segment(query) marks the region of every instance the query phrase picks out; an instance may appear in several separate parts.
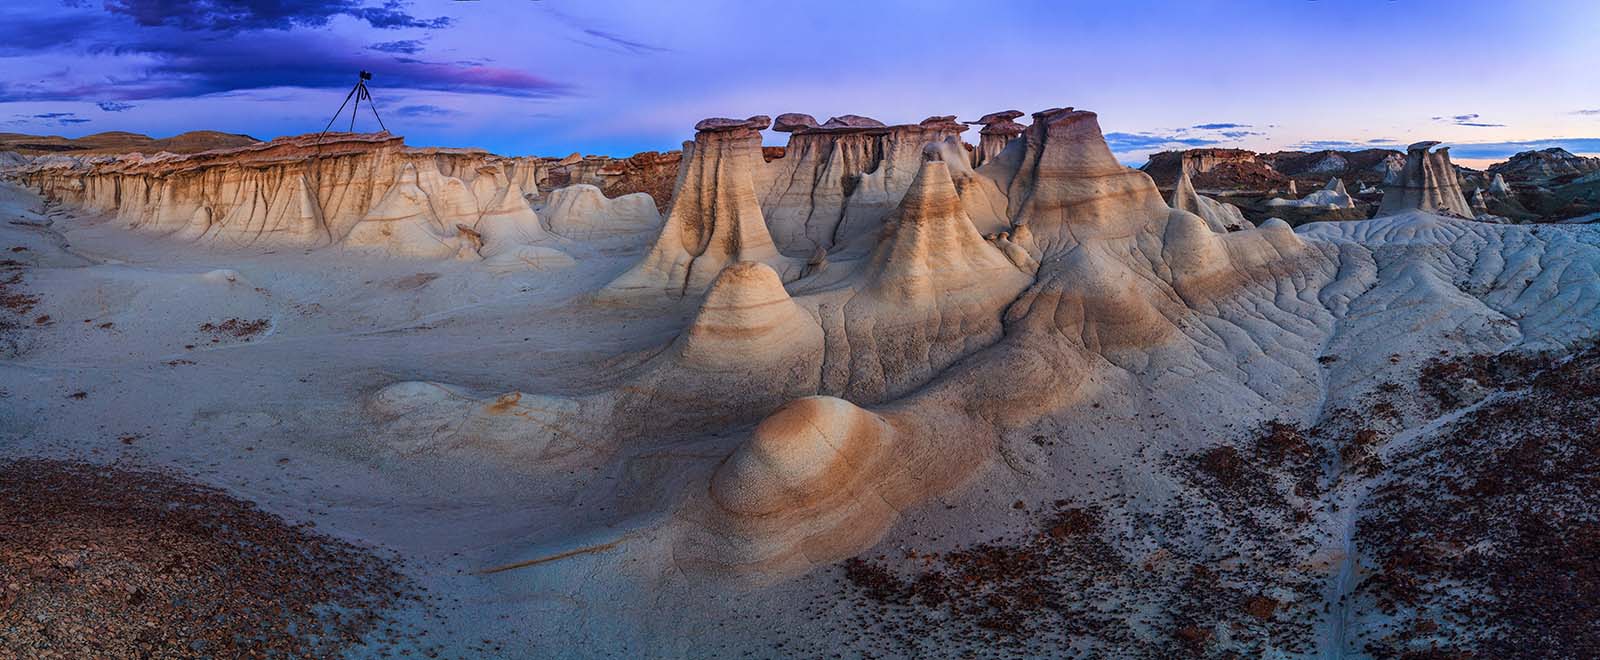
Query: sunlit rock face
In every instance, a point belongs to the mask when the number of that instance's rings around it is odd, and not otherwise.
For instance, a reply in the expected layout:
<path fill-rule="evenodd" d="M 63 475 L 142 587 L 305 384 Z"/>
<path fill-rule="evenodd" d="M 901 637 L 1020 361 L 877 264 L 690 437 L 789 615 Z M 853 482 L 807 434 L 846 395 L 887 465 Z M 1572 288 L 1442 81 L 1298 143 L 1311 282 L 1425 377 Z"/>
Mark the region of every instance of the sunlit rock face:
<path fill-rule="evenodd" d="M 783 157 L 768 162 L 760 178 L 759 194 L 763 212 L 779 247 L 787 253 L 805 256 L 819 249 L 827 251 L 874 230 L 905 193 L 915 175 L 923 145 L 958 137 L 967 128 L 949 116 L 931 117 L 917 124 L 889 126 L 869 118 L 853 115 L 836 116 L 819 125 L 809 115 L 781 114 L 775 130 L 791 133 Z"/>
<path fill-rule="evenodd" d="M 553 165 L 541 159 L 503 158 L 475 150 L 406 147 L 398 135 L 332 133 L 281 138 L 248 146 L 197 153 L 38 159 L 17 168 L 15 175 L 52 198 L 85 212 L 108 215 L 128 227 L 181 240 L 230 248 L 337 247 L 411 258 L 485 260 L 496 270 L 560 268 L 573 263 L 531 206 Z M 660 225 L 653 200 L 643 193 L 608 199 L 590 185 L 552 191 L 552 207 L 561 228 L 582 241 L 652 231 Z"/>
<path fill-rule="evenodd" d="M 1445 213 L 1461 217 L 1473 217 L 1473 212 L 1463 193 L 1454 167 L 1450 161 L 1448 148 L 1433 149 L 1440 142 L 1424 141 L 1408 146 L 1404 169 L 1385 182 L 1383 199 L 1378 215 L 1392 215 L 1414 210 Z"/>

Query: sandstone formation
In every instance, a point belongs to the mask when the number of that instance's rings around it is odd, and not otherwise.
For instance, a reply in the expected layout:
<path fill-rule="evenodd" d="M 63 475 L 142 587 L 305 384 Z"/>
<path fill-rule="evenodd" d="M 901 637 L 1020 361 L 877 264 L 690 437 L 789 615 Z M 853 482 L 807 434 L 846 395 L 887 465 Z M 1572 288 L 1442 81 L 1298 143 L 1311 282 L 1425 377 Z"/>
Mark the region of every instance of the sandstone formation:
<path fill-rule="evenodd" d="M 855 115 L 836 116 L 819 125 L 808 115 L 792 113 L 780 115 L 780 130 L 790 133 L 783 157 L 768 162 L 759 180 L 758 192 L 764 217 L 779 248 L 791 254 L 810 255 L 819 249 L 827 251 L 856 237 L 876 230 L 882 219 L 899 200 L 915 175 L 923 145 L 958 137 L 966 127 L 948 116 L 929 118 L 917 124 L 887 126 L 876 120 Z"/>
<path fill-rule="evenodd" d="M 23 175 L 57 201 L 123 216 L 110 225 L 0 190 L 11 252 L 0 338 L 8 342 L 5 420 L 12 444 L 57 452 L 66 440 L 212 467 L 290 510 L 313 503 L 312 515 L 440 561 L 440 583 L 504 609 L 468 656 L 829 655 L 846 643 L 863 655 L 931 657 L 1009 655 L 1399 656 L 1432 652 L 1446 626 L 1466 639 L 1500 630 L 1493 599 L 1458 599 L 1460 579 L 1497 590 L 1513 571 L 1476 569 L 1524 543 L 1583 543 L 1590 480 L 1596 327 L 1600 327 L 1600 238 L 1592 226 L 1518 227 L 1451 217 L 1440 201 L 1460 185 L 1446 155 L 1421 144 L 1386 196 L 1395 212 L 1292 227 L 1277 218 L 1235 225 L 1229 206 L 1196 193 L 1197 174 L 1177 168 L 1167 197 L 1149 174 L 1117 163 L 1092 112 L 1053 107 L 976 168 L 950 117 L 891 127 L 860 117 L 781 117 L 792 138 L 781 159 L 759 145 L 767 117 L 705 120 L 685 148 L 664 222 L 643 199 L 579 184 L 552 191 L 534 207 L 538 163 L 452 150 L 409 150 L 389 136 L 337 136 L 322 156 L 285 143 L 217 156 L 29 161 Z M 514 266 L 571 259 L 561 276 L 492 277 L 475 266 L 373 259 L 352 273 L 331 250 L 242 251 L 156 267 L 75 257 L 47 238 L 54 221 L 86 255 L 115 244 L 125 223 L 213 244 L 357 247 Z M 1390 505 L 1484 501 L 1514 519 L 1439 527 Z M 165 413 L 185 424 L 111 426 L 95 415 Z M 1584 545 L 1549 545 L 1516 568 L 1583 553 Z M 1327 181 L 1320 199 L 1343 202 L 1343 179 L 1328 172 L 1288 181 Z M 1547 572 L 1534 571 L 1515 604 L 1548 590 Z M 1576 615 L 1529 637 L 1587 630 Z M 1572 407 L 1529 424 L 1527 410 L 1564 401 Z M 133 365 L 139 378 L 107 378 L 106 364 Z M 1479 434 L 1485 424 L 1509 424 L 1507 436 Z"/>
<path fill-rule="evenodd" d="M 236 148 L 259 143 L 258 139 L 245 135 L 202 130 L 186 132 L 167 138 L 158 139 L 131 132 L 111 131 L 92 134 L 77 138 L 66 138 L 59 136 L 42 136 L 13 133 L 0 133 L 0 152 L 10 151 L 25 155 L 107 155 L 139 153 L 153 156 L 160 153 L 191 154 L 212 150 Z"/>
<path fill-rule="evenodd" d="M 1182 174 L 1168 202 L 1172 208 L 1189 212 L 1201 217 L 1212 230 L 1218 232 L 1233 231 L 1254 226 L 1236 206 L 1214 200 L 1196 193 L 1189 176 L 1186 172 Z"/>
<path fill-rule="evenodd" d="M 1342 180 L 1336 177 L 1329 180 L 1323 188 L 1300 199 L 1287 199 L 1277 198 L 1269 200 L 1265 203 L 1272 206 L 1283 206 L 1307 209 L 1350 209 L 1355 208 L 1355 202 L 1348 192 Z"/>
<path fill-rule="evenodd" d="M 743 120 L 720 118 L 706 119 L 697 124 L 695 141 L 684 143 L 684 160 L 678 176 L 674 199 L 660 234 L 644 259 L 610 283 L 601 294 L 610 298 L 640 296 L 652 298 L 679 298 L 703 293 L 724 267 L 742 261 L 762 262 L 775 269 L 785 281 L 800 277 L 806 265 L 804 260 L 782 255 L 774 244 L 756 194 L 756 173 L 761 164 L 760 131 L 771 125 L 769 117 L 757 116 Z"/>
<path fill-rule="evenodd" d="M 1013 120 L 1024 116 L 1023 112 L 1015 110 L 1006 110 L 985 115 L 974 121 L 966 123 L 984 126 L 980 131 L 980 142 L 973 155 L 973 167 L 977 167 L 998 155 L 1010 141 L 1019 136 L 1026 128 Z"/>
<path fill-rule="evenodd" d="M 661 225 L 661 217 L 651 197 L 643 193 L 635 193 L 613 198 L 606 197 L 598 187 L 585 184 L 576 184 L 552 191 L 539 209 L 549 231 L 560 236 L 577 240 L 591 240 L 633 235 L 658 230 Z"/>
<path fill-rule="evenodd" d="M 1290 179 L 1264 162 L 1256 153 L 1240 149 L 1202 148 L 1182 151 L 1172 151 L 1153 154 L 1141 170 L 1147 173 L 1162 187 L 1174 186 L 1181 174 L 1187 173 L 1195 185 L 1202 189 L 1219 189 L 1264 191 L 1285 186 Z"/>
<path fill-rule="evenodd" d="M 1490 194 L 1495 195 L 1511 195 L 1511 190 L 1502 174 L 1496 172 L 1488 189 Z"/>
<path fill-rule="evenodd" d="M 399 137 L 386 134 L 331 134 L 293 137 L 188 155 L 171 154 L 36 158 L 16 168 L 16 175 L 58 201 L 91 212 L 112 215 L 124 225 L 185 240 L 229 247 L 319 247 L 333 245 L 416 258 L 486 260 L 493 270 L 563 267 L 573 262 L 555 243 L 556 236 L 584 240 L 645 233 L 660 225 L 652 200 L 642 193 L 607 199 L 591 186 L 557 190 L 547 206 L 555 217 L 545 226 L 529 204 L 552 171 L 542 159 L 502 158 L 474 150 L 408 148 Z"/>
<path fill-rule="evenodd" d="M 1385 182 L 1383 199 L 1379 211 L 1379 215 L 1392 215 L 1414 210 L 1445 213 L 1469 218 L 1474 215 L 1461 189 L 1454 166 L 1450 162 L 1448 148 L 1432 150 L 1439 142 L 1423 141 L 1408 146 L 1405 169 L 1395 178 Z"/>
<path fill-rule="evenodd" d="M 1530 182 L 1545 183 L 1564 179 L 1568 180 L 1592 173 L 1600 171 L 1600 158 L 1577 156 L 1557 146 L 1541 150 L 1519 152 L 1505 162 L 1489 166 L 1488 172 L 1498 178 L 1509 177 L 1513 180 Z"/>

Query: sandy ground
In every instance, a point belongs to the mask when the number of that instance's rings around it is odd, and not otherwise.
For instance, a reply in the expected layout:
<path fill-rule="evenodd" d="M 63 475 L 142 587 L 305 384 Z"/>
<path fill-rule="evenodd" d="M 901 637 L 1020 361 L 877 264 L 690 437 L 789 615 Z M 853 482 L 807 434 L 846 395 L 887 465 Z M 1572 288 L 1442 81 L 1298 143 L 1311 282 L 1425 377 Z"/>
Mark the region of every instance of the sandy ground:
<path fill-rule="evenodd" d="M 1350 433 L 1371 424 L 1398 450 L 1461 416 L 1430 407 L 1413 390 L 1422 361 L 1441 354 L 1495 353 L 1517 344 L 1548 348 L 1592 334 L 1600 312 L 1587 262 L 1600 234 L 1583 228 L 1497 228 L 1424 216 L 1321 225 L 1300 232 L 1328 258 L 1302 281 L 1273 283 L 1205 312 L 1192 337 L 1127 364 L 1097 361 L 1084 373 L 1083 399 L 1070 409 L 1007 433 L 996 457 L 958 489 L 908 510 L 878 545 L 855 563 L 828 565 L 776 584 L 720 581 L 681 568 L 665 519 L 749 431 L 733 427 L 701 437 L 625 437 L 617 456 L 562 471 L 468 454 L 421 451 L 367 408 L 372 393 L 403 380 L 447 383 L 478 399 L 508 392 L 572 394 L 604 388 L 676 337 L 691 309 L 602 307 L 587 295 L 634 262 L 643 248 L 592 250 L 567 270 L 496 275 L 474 264 L 368 256 L 339 250 L 220 251 L 179 244 L 54 209 L 12 184 L 0 183 L 0 259 L 24 310 L 0 350 L 0 458 L 53 457 L 171 469 L 317 531 L 393 553 L 429 599 L 397 614 L 449 657 L 926 657 L 956 633 L 983 658 L 1031 655 L 985 621 L 949 621 L 951 609 L 895 602 L 909 592 L 993 601 L 977 610 L 1022 613 L 995 626 L 1031 626 L 1056 614 L 1014 599 L 1040 589 L 1086 610 L 1028 641 L 1050 656 L 1094 646 L 1116 658 L 1240 641 L 1285 657 L 1364 657 L 1353 649 L 1391 618 L 1342 602 L 1366 572 L 1353 539 L 1372 485 L 1337 456 Z M 1289 459 L 1253 438 L 1260 422 L 1275 419 L 1304 426 L 1318 452 Z M 1220 445 L 1241 446 L 1242 465 L 1272 477 L 1261 485 L 1206 457 Z M 967 579 L 965 588 L 898 582 L 918 572 Z"/>
<path fill-rule="evenodd" d="M 654 348 L 675 336 L 680 319 L 671 314 L 640 315 L 592 307 L 581 297 L 628 265 L 633 255 L 595 255 L 560 273 L 489 274 L 478 265 L 365 256 L 338 251 L 228 252 L 201 250 L 46 208 L 39 199 L 9 183 L 0 184 L 0 247 L 19 264 L 23 290 L 38 298 L 15 336 L 19 354 L 0 361 L 0 456 L 68 457 L 129 465 L 171 467 L 296 522 L 306 521 L 337 537 L 394 550 L 409 561 L 408 570 L 445 608 L 413 614 L 445 644 L 446 654 L 477 655 L 488 638 L 517 658 L 531 645 L 519 620 L 540 606 L 538 594 L 502 592 L 506 579 L 475 575 L 504 559 L 508 546 L 533 547 L 578 516 L 591 524 L 608 514 L 551 498 L 547 486 L 490 463 L 465 464 L 391 452 L 362 407 L 367 394 L 401 380 L 438 380 L 494 393 L 506 391 L 579 391 L 606 378 L 605 361 Z M 241 337 L 237 329 L 264 318 L 264 330 Z"/>

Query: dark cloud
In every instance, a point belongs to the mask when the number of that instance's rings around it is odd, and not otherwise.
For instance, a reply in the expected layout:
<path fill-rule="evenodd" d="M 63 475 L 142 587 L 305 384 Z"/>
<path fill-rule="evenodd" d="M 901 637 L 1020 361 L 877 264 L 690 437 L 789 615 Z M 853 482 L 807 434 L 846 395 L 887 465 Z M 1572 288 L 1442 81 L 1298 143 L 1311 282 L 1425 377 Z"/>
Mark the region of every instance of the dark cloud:
<path fill-rule="evenodd" d="M 184 98 L 229 92 L 284 87 L 315 88 L 348 88 L 359 70 L 373 71 L 377 78 L 371 83 L 378 95 L 383 88 L 440 91 L 520 97 L 553 97 L 569 93 L 568 87 L 536 75 L 514 69 L 423 60 L 349 48 L 346 43 L 324 33 L 259 32 L 248 39 L 206 38 L 174 38 L 170 29 L 151 29 L 126 35 L 114 46 L 104 46 L 103 54 L 144 56 L 152 60 L 137 76 L 119 79 L 106 77 L 80 78 L 65 73 L 29 81 L 0 82 L 0 102 L 74 100 L 101 98 L 122 101 L 165 98 Z"/>
<path fill-rule="evenodd" d="M 568 27 L 577 31 L 583 37 L 568 37 L 569 41 L 593 48 L 625 54 L 644 54 L 660 52 L 669 52 L 669 49 L 648 44 L 598 28 L 584 20 L 546 6 L 543 8 L 547 14 Z"/>
<path fill-rule="evenodd" d="M 613 45 L 618 46 L 631 53 L 640 54 L 655 52 L 667 52 L 667 49 L 632 40 L 601 30 L 590 28 L 586 28 L 581 31 L 586 35 L 603 40 Z"/>
<path fill-rule="evenodd" d="M 383 42 L 373 44 L 368 47 L 369 49 L 387 53 L 414 54 L 423 51 L 423 42 L 416 40 L 401 40 L 397 41 Z"/>
<path fill-rule="evenodd" d="M 1209 123 L 1179 129 L 1139 132 L 1135 133 L 1115 132 L 1104 134 L 1113 152 L 1120 153 L 1161 149 L 1178 149 L 1210 146 L 1234 142 L 1250 137 L 1266 135 L 1262 132 L 1243 130 L 1251 125 L 1235 123 Z"/>
<path fill-rule="evenodd" d="M 0 16 L 0 56 L 26 55 L 43 51 L 67 48 L 98 35 L 111 33 L 117 21 L 103 14 L 49 15 L 25 15 Z"/>
<path fill-rule="evenodd" d="M 74 112 L 50 112 L 29 115 L 25 114 L 14 115 L 14 119 L 6 123 L 16 125 L 39 124 L 51 124 L 61 126 L 67 126 L 90 122 L 90 119 L 77 116 Z"/>
<path fill-rule="evenodd" d="M 113 101 L 103 101 L 96 104 L 102 111 L 111 112 L 122 112 L 135 108 L 135 104 Z"/>
<path fill-rule="evenodd" d="M 1212 138 L 1174 134 L 1138 133 L 1112 132 L 1105 134 L 1106 141 L 1113 152 L 1127 152 L 1166 148 L 1189 147 L 1199 147 L 1217 144 L 1223 141 Z"/>
<path fill-rule="evenodd" d="M 1474 121 L 1480 118 L 1479 114 L 1474 113 L 1472 114 L 1466 114 L 1450 116 L 1435 116 L 1431 118 L 1434 121 L 1469 127 L 1504 127 L 1504 124 L 1483 122 Z"/>
<path fill-rule="evenodd" d="M 105 0 L 105 10 L 130 17 L 139 25 L 149 27 L 160 26 L 173 27 L 187 31 L 208 31 L 229 33 L 251 30 L 286 30 L 296 27 L 324 27 L 333 17 L 342 15 L 355 17 L 381 29 L 412 28 L 436 29 L 449 26 L 452 20 L 447 17 L 420 19 L 405 12 L 407 3 L 397 0 L 388 0 L 377 6 L 367 6 L 359 0 Z"/>
<path fill-rule="evenodd" d="M 402 117 L 441 117 L 459 115 L 460 113 L 454 110 L 434 105 L 426 104 L 415 104 L 398 107 L 392 113 Z"/>
<path fill-rule="evenodd" d="M 453 21 L 447 17 L 439 17 L 431 19 L 417 19 L 402 10 L 407 5 L 399 0 L 389 0 L 380 7 L 372 8 L 361 8 L 350 11 L 349 14 L 365 20 L 373 26 L 382 29 L 414 28 L 433 29 L 448 27 Z"/>

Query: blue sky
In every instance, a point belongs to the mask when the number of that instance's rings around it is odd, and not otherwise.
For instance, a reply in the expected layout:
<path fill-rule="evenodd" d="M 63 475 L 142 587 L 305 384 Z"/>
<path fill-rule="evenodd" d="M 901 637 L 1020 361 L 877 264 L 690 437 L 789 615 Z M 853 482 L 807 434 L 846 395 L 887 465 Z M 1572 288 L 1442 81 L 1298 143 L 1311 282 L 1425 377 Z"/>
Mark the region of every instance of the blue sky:
<path fill-rule="evenodd" d="M 1395 146 L 1429 138 L 1455 144 L 1458 159 L 1494 159 L 1537 144 L 1600 153 L 1600 3 L 1585 1 L 1292 0 L 1059 2 L 883 1 L 830 2 L 569 0 L 10 0 L 0 7 L 0 131 L 77 135 L 124 129 L 161 136 L 203 128 L 269 137 L 320 130 L 363 68 L 374 71 L 373 91 L 388 127 L 415 145 L 475 146 L 506 154 L 628 153 L 676 148 L 700 117 L 790 113 L 870 115 L 894 124 L 946 113 L 968 118 L 999 109 L 1035 110 L 1067 105 L 1096 110 L 1119 159 L 1136 164 L 1152 151 L 1193 146 L 1234 146 L 1261 150 Z M 357 128 L 374 128 L 368 114 Z"/>

